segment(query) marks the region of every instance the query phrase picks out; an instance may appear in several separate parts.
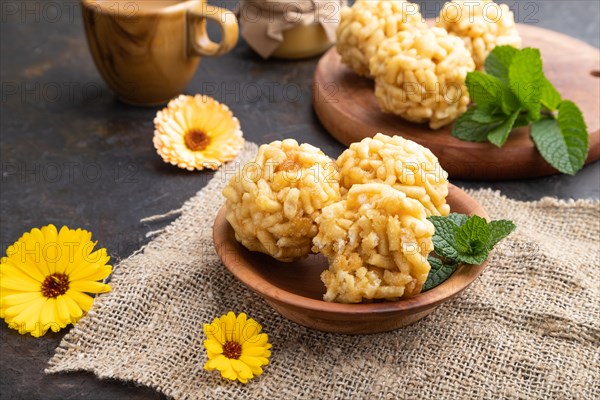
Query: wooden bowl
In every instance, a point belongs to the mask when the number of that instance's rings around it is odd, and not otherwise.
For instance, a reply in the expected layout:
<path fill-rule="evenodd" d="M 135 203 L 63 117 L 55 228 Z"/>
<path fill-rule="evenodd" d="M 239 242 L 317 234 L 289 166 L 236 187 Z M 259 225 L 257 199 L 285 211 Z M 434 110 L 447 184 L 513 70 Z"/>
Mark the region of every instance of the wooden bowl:
<path fill-rule="evenodd" d="M 223 263 L 233 275 L 249 288 L 262 297 L 279 313 L 290 320 L 307 327 L 327 332 L 350 334 L 362 334 L 388 331 L 409 325 L 421 319 L 430 313 L 439 305 L 460 293 L 481 274 L 488 262 L 475 266 L 461 266 L 442 284 L 426 292 L 399 301 L 364 304 L 343 304 L 326 302 L 322 300 L 325 288 L 320 279 L 320 273 L 328 267 L 326 259 L 320 255 L 311 255 L 304 259 L 293 263 L 280 262 L 267 255 L 256 252 L 251 252 L 236 241 L 233 230 L 225 218 L 226 210 L 223 206 L 216 216 L 213 228 L 213 238 L 216 249 Z M 485 210 L 472 198 L 456 186 L 451 185 L 447 200 L 453 212 L 479 216 L 489 219 Z"/>

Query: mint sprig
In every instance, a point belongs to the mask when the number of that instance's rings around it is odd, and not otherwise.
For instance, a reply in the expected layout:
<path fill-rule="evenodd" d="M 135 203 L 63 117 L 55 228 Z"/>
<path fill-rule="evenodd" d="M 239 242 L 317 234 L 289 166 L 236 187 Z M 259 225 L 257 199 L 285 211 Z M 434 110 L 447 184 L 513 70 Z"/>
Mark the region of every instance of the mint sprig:
<path fill-rule="evenodd" d="M 558 92 L 544 74 L 541 56 L 538 49 L 526 48 L 519 50 L 509 46 L 496 46 L 485 60 L 485 72 L 476 71 L 467 73 L 466 83 L 473 105 L 455 122 L 452 133 L 456 137 L 462 140 L 477 142 L 489 141 L 500 148 L 505 144 L 513 128 L 521 126 L 531 126 L 530 132 L 533 141 L 543 158 L 560 172 L 573 175 L 582 168 L 589 150 L 589 139 L 586 125 L 580 110 L 573 102 L 562 99 Z"/>
<path fill-rule="evenodd" d="M 589 137 L 584 127 L 585 125 L 582 114 L 575 104 L 569 101 L 561 101 L 558 106 L 558 119 L 547 117 L 533 123 L 531 129 L 531 137 L 539 151 L 545 159 L 553 159 L 556 168 L 570 174 L 574 174 L 583 167 L 584 161 L 587 155 L 587 149 L 589 145 Z"/>
<path fill-rule="evenodd" d="M 436 256 L 430 255 L 428 259 L 431 269 L 422 290 L 426 291 L 438 285 L 447 279 L 456 269 L 461 264 L 478 265 L 485 261 L 496 244 L 511 233 L 516 228 L 513 222 L 508 220 L 500 220 L 488 222 L 483 218 L 475 215 L 470 217 L 463 214 L 453 213 L 445 217 L 439 216 L 431 216 L 427 218 L 434 224 L 435 232 L 432 239 Z"/>
<path fill-rule="evenodd" d="M 423 285 L 422 292 L 429 290 L 439 285 L 447 279 L 456 269 L 458 265 L 457 263 L 445 263 L 440 259 L 435 257 L 429 256 L 428 261 L 431 267 L 431 268 L 426 281 Z"/>
<path fill-rule="evenodd" d="M 515 94 L 518 101 L 515 105 L 517 110 L 523 110 L 527 111 L 529 119 L 533 121 L 540 119 L 541 103 L 541 81 L 545 78 L 542 68 L 542 62 L 540 53 L 538 49 L 529 48 L 525 48 L 514 54 L 510 64 L 508 73 L 510 91 Z"/>
<path fill-rule="evenodd" d="M 511 46 L 498 46 L 486 57 L 484 67 L 486 72 L 491 75 L 496 77 L 508 86 L 509 83 L 508 76 L 509 72 L 509 68 L 513 58 L 518 51 L 517 49 Z"/>

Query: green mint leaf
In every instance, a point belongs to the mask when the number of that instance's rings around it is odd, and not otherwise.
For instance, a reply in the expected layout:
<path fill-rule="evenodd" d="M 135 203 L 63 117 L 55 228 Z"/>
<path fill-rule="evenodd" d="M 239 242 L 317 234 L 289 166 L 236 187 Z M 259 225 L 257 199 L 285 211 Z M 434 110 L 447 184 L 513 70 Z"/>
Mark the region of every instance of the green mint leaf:
<path fill-rule="evenodd" d="M 489 251 L 487 248 L 482 251 L 478 253 L 474 254 L 459 253 L 458 257 L 458 261 L 461 263 L 473 265 L 478 265 L 486 261 L 489 256 Z"/>
<path fill-rule="evenodd" d="M 517 118 L 513 126 L 513 129 L 516 128 L 524 126 L 528 126 L 530 123 L 529 119 L 528 119 L 526 114 L 521 113 Z"/>
<path fill-rule="evenodd" d="M 459 228 L 455 236 L 455 246 L 458 250 L 458 260 L 470 264 L 478 263 L 477 261 L 484 257 L 479 263 L 486 259 L 489 252 L 487 245 L 489 237 L 489 230 L 487 222 L 484 218 L 475 215 L 469 218 L 466 223 Z"/>
<path fill-rule="evenodd" d="M 496 77 L 504 83 L 508 85 L 509 81 L 508 78 L 508 74 L 509 67 L 512 62 L 513 57 L 520 51 L 511 46 L 504 45 L 502 46 L 496 46 L 486 58 L 484 67 L 487 73 Z"/>
<path fill-rule="evenodd" d="M 555 111 L 562 100 L 560 95 L 548 79 L 544 78 L 542 82 L 541 91 L 541 98 L 540 100 L 543 106 L 549 110 Z"/>
<path fill-rule="evenodd" d="M 498 107 L 489 105 L 485 106 L 475 106 L 471 107 L 475 109 L 471 116 L 471 120 L 484 124 L 503 122 L 506 118 L 506 116 L 501 109 L 498 109 Z"/>
<path fill-rule="evenodd" d="M 444 264 L 441 260 L 435 257 L 429 256 L 428 261 L 431 267 L 425 283 L 424 283 L 422 288 L 422 292 L 429 290 L 439 285 L 443 282 L 450 277 L 457 267 L 457 263 Z"/>
<path fill-rule="evenodd" d="M 483 142 L 487 141 L 487 134 L 502 122 L 488 123 L 479 122 L 473 119 L 473 114 L 477 112 L 478 106 L 471 106 L 465 113 L 460 116 L 454 124 L 452 131 L 452 135 L 462 140 L 474 142 Z"/>
<path fill-rule="evenodd" d="M 542 88 L 542 82 L 544 78 L 542 67 L 542 62 L 539 50 L 531 48 L 524 48 L 515 54 L 509 67 L 509 82 L 511 90 L 516 96 L 522 107 L 528 111 L 529 118 L 534 121 L 540 119 L 540 111 L 541 107 L 540 103 Z"/>
<path fill-rule="evenodd" d="M 519 100 L 509 87 L 505 87 L 503 93 L 501 105 L 502 111 L 505 116 L 510 115 L 516 110 L 520 110 L 521 106 Z"/>
<path fill-rule="evenodd" d="M 506 237 L 515 230 L 516 226 L 512 221 L 508 220 L 495 220 L 497 221 L 492 221 L 488 224 L 489 232 L 489 236 L 488 240 L 487 247 L 490 250 L 500 241 Z"/>
<path fill-rule="evenodd" d="M 486 58 L 485 63 L 485 71 L 499 80 L 502 84 L 502 90 L 499 103 L 504 114 L 509 115 L 520 107 L 519 99 L 516 96 L 511 89 L 509 83 L 509 69 L 514 57 L 520 51 L 513 47 L 505 45 L 506 46 L 496 46 Z"/>
<path fill-rule="evenodd" d="M 451 220 L 446 217 L 436 216 L 431 216 L 427 218 L 433 223 L 435 229 L 435 233 L 432 238 L 435 252 L 440 256 L 452 260 L 456 260 L 459 252 L 455 246 L 455 236 L 459 229 L 459 227 Z"/>
<path fill-rule="evenodd" d="M 583 167 L 589 148 L 589 139 L 586 126 L 581 112 L 574 103 L 567 101 L 562 101 L 558 107 L 558 119 L 546 118 L 540 120 L 533 123 L 531 129 L 531 136 L 538 150 L 545 160 L 560 172 L 573 175 Z"/>
<path fill-rule="evenodd" d="M 435 227 L 435 232 L 433 236 L 434 250 L 439 258 L 432 256 L 428 257 L 431 268 L 426 281 L 423 287 L 423 291 L 428 290 L 438 285 L 449 277 L 457 267 L 459 263 L 477 265 L 488 259 L 489 253 L 496 244 L 514 230 L 515 226 L 511 221 L 505 220 L 493 221 L 488 224 L 486 220 L 478 216 L 469 216 L 462 214 L 452 213 L 446 217 L 438 216 L 432 216 L 428 217 Z"/>
<path fill-rule="evenodd" d="M 568 150 L 560 131 L 557 120 L 549 117 L 534 122 L 531 126 L 530 135 L 536 147 L 544 159 L 550 164 L 562 172 L 573 169 L 569 167 L 568 156 Z"/>
<path fill-rule="evenodd" d="M 512 115 L 507 118 L 499 125 L 489 132 L 487 137 L 489 141 L 498 147 L 502 147 L 505 143 L 511 131 L 516 120 L 520 113 L 520 110 L 516 110 Z"/>
<path fill-rule="evenodd" d="M 504 88 L 505 85 L 497 78 L 479 71 L 467 72 L 466 83 L 471 100 L 479 106 L 491 105 L 492 106 L 501 104 Z"/>
<path fill-rule="evenodd" d="M 489 235 L 489 230 L 487 222 L 484 218 L 474 215 L 469 218 L 458 230 L 455 237 L 456 247 L 461 251 L 459 252 L 472 254 L 480 252 L 485 249 Z"/>
<path fill-rule="evenodd" d="M 560 130 L 568 149 L 570 163 L 574 168 L 574 173 L 582 168 L 587 157 L 589 149 L 589 136 L 587 132 L 587 127 L 581 111 L 576 104 L 568 100 L 563 100 L 558 106 L 558 123 Z"/>
<path fill-rule="evenodd" d="M 460 227 L 465 224 L 469 217 L 468 216 L 464 214 L 454 213 L 450 213 L 446 218 L 450 220 L 455 223 L 458 227 Z"/>

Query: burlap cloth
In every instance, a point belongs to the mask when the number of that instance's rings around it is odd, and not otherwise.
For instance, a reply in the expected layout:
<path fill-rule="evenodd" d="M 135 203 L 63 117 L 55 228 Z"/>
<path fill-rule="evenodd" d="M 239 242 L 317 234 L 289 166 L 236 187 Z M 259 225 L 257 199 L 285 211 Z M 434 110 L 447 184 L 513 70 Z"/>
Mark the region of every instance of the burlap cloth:
<path fill-rule="evenodd" d="M 513 398 L 600 399 L 600 279 L 599 270 L 600 204 L 596 201 L 565 202 L 547 198 L 536 202 L 513 201 L 487 189 L 472 192 L 494 219 L 509 218 L 516 222 L 519 230 L 500 244 L 484 274 L 457 298 L 442 305 L 434 313 L 410 327 L 383 334 L 355 336 L 322 333 L 299 326 L 279 316 L 263 300 L 240 284 L 222 265 L 212 246 L 211 227 L 215 213 L 223 202 L 221 190 L 234 167 L 230 164 L 182 207 L 182 215 L 138 254 L 120 262 L 111 280 L 113 291 L 97 299 L 92 310 L 66 335 L 46 371 L 50 373 L 88 369 L 101 378 L 128 380 L 146 385 L 177 399 L 230 399 L 237 398 L 290 399 L 410 399 Z M 273 356 L 263 375 L 244 385 L 222 379 L 217 371 L 209 372 L 202 370 L 206 357 L 202 324 L 228 311 L 243 312 L 261 322 L 273 345 Z M 239 161 L 247 160 L 257 148 L 248 143 Z"/>

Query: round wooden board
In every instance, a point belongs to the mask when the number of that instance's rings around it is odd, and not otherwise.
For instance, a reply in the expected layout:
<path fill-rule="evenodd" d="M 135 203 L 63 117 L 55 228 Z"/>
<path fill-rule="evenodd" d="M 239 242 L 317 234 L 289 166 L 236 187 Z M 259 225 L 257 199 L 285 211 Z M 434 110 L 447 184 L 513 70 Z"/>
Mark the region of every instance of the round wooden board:
<path fill-rule="evenodd" d="M 490 143 L 478 143 L 462 141 L 451 135 L 451 125 L 434 131 L 425 124 L 417 124 L 406 121 L 397 116 L 381 113 L 374 94 L 373 81 L 358 76 L 343 64 L 335 48 L 331 48 L 320 60 L 316 69 L 313 87 L 313 104 L 317 115 L 324 126 L 337 140 L 346 145 L 356 142 L 380 132 L 390 135 L 400 135 L 429 148 L 438 157 L 443 168 L 448 172 L 450 177 L 471 180 L 502 180 L 538 177 L 558 173 L 539 154 L 529 136 L 529 128 L 514 129 L 504 147 L 498 148 Z M 552 31 L 532 26 L 519 24 L 519 30 L 525 46 L 540 48 L 543 60 L 545 74 L 565 99 L 573 100 L 582 110 L 590 136 L 590 149 L 586 164 L 600 159 L 600 50 L 571 37 Z"/>

